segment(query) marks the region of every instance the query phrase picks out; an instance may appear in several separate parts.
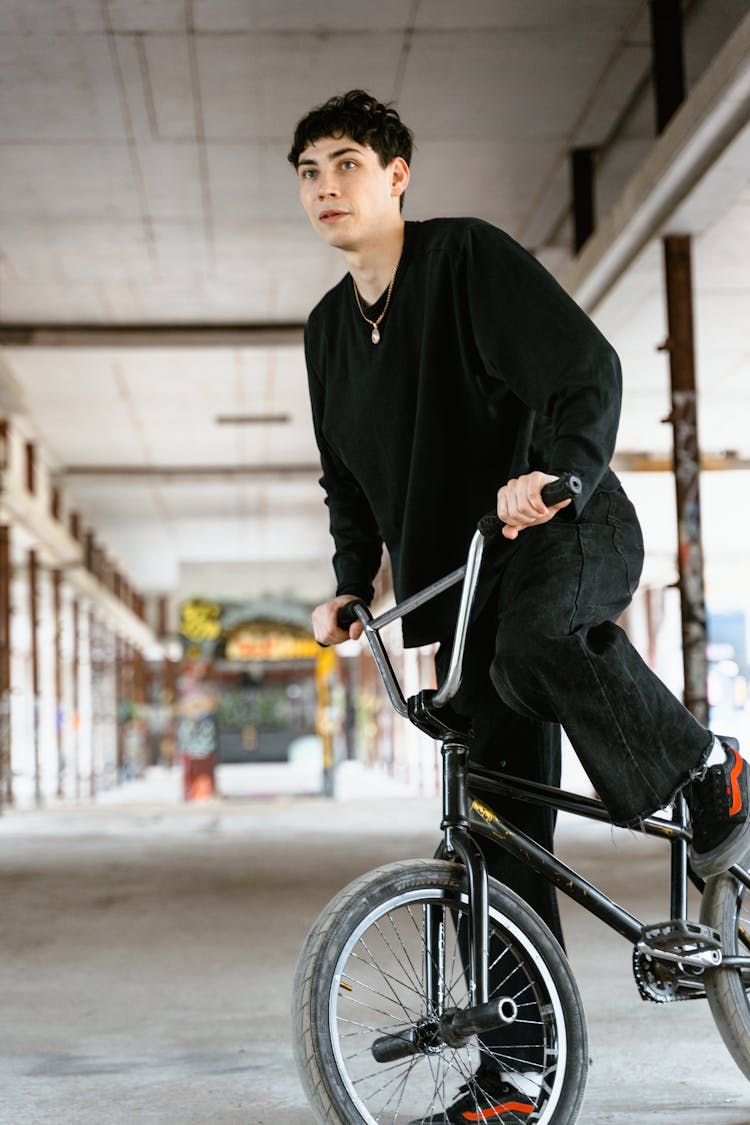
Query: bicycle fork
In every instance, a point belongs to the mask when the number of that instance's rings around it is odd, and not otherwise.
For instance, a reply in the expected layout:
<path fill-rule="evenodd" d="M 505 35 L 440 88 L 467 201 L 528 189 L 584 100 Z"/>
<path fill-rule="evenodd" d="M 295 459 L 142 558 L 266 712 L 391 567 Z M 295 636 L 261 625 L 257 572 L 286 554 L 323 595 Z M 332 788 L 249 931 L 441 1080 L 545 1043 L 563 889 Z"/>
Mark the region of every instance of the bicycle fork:
<path fill-rule="evenodd" d="M 469 748 L 466 742 L 459 739 L 446 739 L 442 745 L 443 767 L 443 818 L 441 823 L 444 839 L 437 853 L 438 859 L 457 854 L 467 871 L 469 918 L 468 951 L 469 995 L 471 1006 L 485 1005 L 489 998 L 488 968 L 489 946 L 488 913 L 489 909 L 487 869 L 482 850 L 468 832 L 469 820 L 467 782 Z M 431 957 L 430 945 L 438 930 L 435 920 L 428 918 L 427 967 L 428 996 L 434 991 L 430 999 L 440 1004 L 439 979 L 438 981 L 440 958 Z M 435 908 L 428 908 L 434 916 Z"/>
<path fill-rule="evenodd" d="M 426 1017 L 405 1030 L 379 1037 L 371 1044 L 371 1053 L 378 1063 L 387 1063 L 421 1052 L 441 1051 L 443 1045 L 462 1047 L 470 1037 L 514 1022 L 518 1013 L 517 1004 L 509 996 L 489 1000 L 489 902 L 487 869 L 481 849 L 469 834 L 467 783 L 468 741 L 460 737 L 443 741 L 443 821 L 444 838 L 436 852 L 436 858 L 458 857 L 464 864 L 467 875 L 469 929 L 465 970 L 469 978 L 469 1007 L 460 1010 L 445 1004 L 451 986 L 445 973 L 447 912 L 444 904 L 426 903 L 424 907 L 424 969 Z"/>
<path fill-rule="evenodd" d="M 443 905 L 425 904 L 425 986 L 428 1012 L 438 1025 L 437 1034 L 442 1042 L 457 1045 L 471 1036 L 514 1021 L 518 1012 L 515 1003 L 509 996 L 489 1000 L 489 902 L 487 869 L 481 848 L 469 833 L 468 764 L 471 732 L 460 729 L 462 721 L 449 710 L 431 706 L 435 692 L 425 691 L 409 699 L 407 706 L 410 719 L 419 729 L 442 742 L 443 772 L 443 815 L 441 826 L 445 837 L 436 852 L 436 858 L 459 858 L 467 872 L 468 915 L 467 972 L 470 1007 L 460 1010 L 446 1005 L 449 983 L 445 979 L 446 912 Z M 395 1049 L 389 1037 L 384 1037 L 373 1050 L 376 1058 Z"/>

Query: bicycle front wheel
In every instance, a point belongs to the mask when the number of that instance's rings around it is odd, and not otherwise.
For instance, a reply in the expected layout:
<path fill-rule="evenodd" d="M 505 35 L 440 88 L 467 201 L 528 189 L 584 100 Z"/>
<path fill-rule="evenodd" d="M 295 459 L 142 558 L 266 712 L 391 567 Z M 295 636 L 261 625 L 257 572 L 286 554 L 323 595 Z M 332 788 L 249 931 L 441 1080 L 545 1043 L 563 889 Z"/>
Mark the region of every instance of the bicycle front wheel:
<path fill-rule="evenodd" d="M 721 967 L 705 974 L 705 987 L 712 1015 L 726 1046 L 743 1074 L 750 1080 L 750 972 L 737 968 Z M 750 956 L 750 892 L 734 877 L 729 872 L 707 879 L 702 899 L 700 917 L 701 922 L 718 930 L 722 936 L 722 951 L 725 956 Z M 739 866 L 750 871 L 750 853 Z"/>
<path fill-rule="evenodd" d="M 446 861 L 410 860 L 384 866 L 354 881 L 333 900 L 312 928 L 301 953 L 294 984 L 293 1030 L 297 1067 L 318 1121 L 331 1125 L 405 1125 L 438 1121 L 485 1057 L 492 1055 L 506 1078 L 524 1097 L 510 1103 L 502 1121 L 570 1125 L 578 1118 L 588 1067 L 587 1037 L 580 996 L 567 961 L 550 931 L 519 897 L 490 879 L 490 974 L 492 998 L 510 998 L 517 1012 L 513 1022 L 486 1035 L 481 1045 L 475 1036 L 460 1045 L 450 1045 L 440 1036 L 439 1017 L 443 1008 L 465 1009 L 470 1004 L 462 957 L 468 930 L 468 908 L 463 867 Z"/>

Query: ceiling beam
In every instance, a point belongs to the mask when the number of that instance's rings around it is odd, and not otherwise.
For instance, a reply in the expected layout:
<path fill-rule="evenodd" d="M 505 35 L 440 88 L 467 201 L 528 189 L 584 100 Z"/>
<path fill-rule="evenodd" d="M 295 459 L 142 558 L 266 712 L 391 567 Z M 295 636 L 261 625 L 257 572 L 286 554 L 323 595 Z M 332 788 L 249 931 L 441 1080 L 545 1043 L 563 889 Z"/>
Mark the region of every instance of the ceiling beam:
<path fill-rule="evenodd" d="M 114 484 L 186 482 L 197 483 L 224 480 L 236 482 L 249 478 L 318 478 L 322 470 L 317 463 L 275 464 L 201 465 L 69 465 L 56 474 L 56 479 L 67 481 L 103 481 Z M 616 472 L 673 472 L 671 454 L 656 454 L 645 451 L 622 451 L 615 454 L 612 464 Z M 729 471 L 750 470 L 750 458 L 734 451 L 702 453 L 701 471 Z"/>
<path fill-rule="evenodd" d="M 100 480 L 112 483 L 130 484 L 140 482 L 173 481 L 197 483 L 220 479 L 240 481 L 249 477 L 278 478 L 318 477 L 322 471 L 318 463 L 287 463 L 269 464 L 212 465 L 74 465 L 66 466 L 57 474 L 58 478 L 66 481 L 79 480 Z"/>
<path fill-rule="evenodd" d="M 693 90 L 656 141 L 648 157 L 626 186 L 618 201 L 590 238 L 561 280 L 566 289 L 586 311 L 592 312 L 651 240 L 664 233 L 702 233 L 687 229 L 680 215 L 680 231 L 671 231 L 670 222 L 682 204 L 738 138 L 750 128 L 750 20 L 748 15 L 716 56 Z M 738 189 L 746 183 L 746 171 L 738 165 L 733 185 Z"/>
<path fill-rule="evenodd" d="M 0 346 L 32 348 L 164 348 L 196 347 L 217 348 L 303 346 L 304 323 L 292 323 L 243 324 L 0 324 Z"/>
<path fill-rule="evenodd" d="M 642 451 L 624 451 L 615 453 L 612 463 L 613 469 L 617 472 L 674 472 L 674 466 L 671 454 L 660 455 Z M 716 453 L 702 453 L 700 457 L 700 471 L 733 471 L 750 470 L 750 458 L 731 451 Z"/>

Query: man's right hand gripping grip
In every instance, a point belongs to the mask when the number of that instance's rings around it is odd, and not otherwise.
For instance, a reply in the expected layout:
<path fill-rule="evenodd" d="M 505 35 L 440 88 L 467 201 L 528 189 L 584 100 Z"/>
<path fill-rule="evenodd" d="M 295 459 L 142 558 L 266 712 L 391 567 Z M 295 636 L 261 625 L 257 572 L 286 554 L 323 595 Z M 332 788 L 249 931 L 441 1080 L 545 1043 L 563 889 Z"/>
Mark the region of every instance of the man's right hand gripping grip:
<path fill-rule="evenodd" d="M 567 499 L 572 499 L 581 494 L 582 486 L 580 478 L 573 473 L 564 473 L 557 479 L 545 485 L 541 491 L 541 498 L 547 506 L 552 506 Z M 492 540 L 502 534 L 503 523 L 494 512 L 489 512 L 480 519 L 477 526 L 483 537 L 487 540 Z"/>

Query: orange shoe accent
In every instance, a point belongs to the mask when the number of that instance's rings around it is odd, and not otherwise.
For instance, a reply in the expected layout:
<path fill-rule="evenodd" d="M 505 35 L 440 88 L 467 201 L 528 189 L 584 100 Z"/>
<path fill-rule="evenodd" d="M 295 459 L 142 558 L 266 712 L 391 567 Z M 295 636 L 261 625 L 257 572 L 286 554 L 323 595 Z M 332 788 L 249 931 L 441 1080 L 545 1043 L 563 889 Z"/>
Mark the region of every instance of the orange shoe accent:
<path fill-rule="evenodd" d="M 729 811 L 729 815 L 732 816 L 739 812 L 742 804 L 742 800 L 738 782 L 739 775 L 742 769 L 743 763 L 743 759 L 737 751 L 732 748 L 732 752 L 735 756 L 735 762 L 730 772 L 730 783 L 727 791 L 731 798 L 731 802 Z"/>
<path fill-rule="evenodd" d="M 532 1113 L 534 1108 L 531 1104 L 516 1102 L 508 1102 L 501 1105 L 492 1106 L 478 1112 L 470 1111 L 463 1112 L 462 1116 L 465 1120 L 475 1122 L 484 1122 L 489 1121 L 494 1117 L 498 1117 L 507 1112 L 512 1112 L 526 1114 Z"/>

